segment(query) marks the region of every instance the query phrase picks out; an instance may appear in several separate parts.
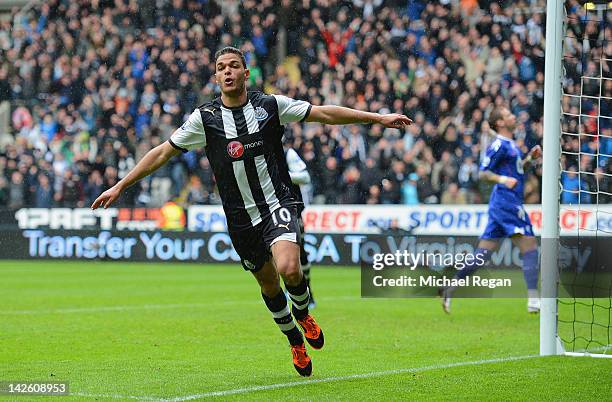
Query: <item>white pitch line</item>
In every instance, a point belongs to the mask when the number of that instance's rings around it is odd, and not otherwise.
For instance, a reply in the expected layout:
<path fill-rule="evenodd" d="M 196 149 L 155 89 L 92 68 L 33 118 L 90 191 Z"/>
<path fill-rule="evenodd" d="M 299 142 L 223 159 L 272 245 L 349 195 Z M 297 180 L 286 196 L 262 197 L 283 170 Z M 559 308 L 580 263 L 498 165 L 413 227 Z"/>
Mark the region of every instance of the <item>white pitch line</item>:
<path fill-rule="evenodd" d="M 65 314 L 105 312 L 139 310 L 187 308 L 193 307 L 197 308 L 202 307 L 214 307 L 230 305 L 254 305 L 261 304 L 261 301 L 253 300 L 228 300 L 206 303 L 167 304 L 124 305 L 110 306 L 86 307 L 64 308 L 42 310 L 44 309 L 22 310 L 11 310 L 0 311 L 0 316 L 5 315 L 25 315 L 48 314 Z M 320 298 L 320 300 L 325 301 L 356 300 L 360 298 L 357 296 L 339 296 L 335 297 Z"/>
<path fill-rule="evenodd" d="M 163 401 L 170 402 L 180 402 L 203 398 L 241 394 L 269 390 L 322 383 L 335 382 L 357 379 L 366 379 L 408 373 L 414 373 L 444 369 L 467 366 L 506 362 L 521 360 L 537 357 L 539 355 L 526 355 L 520 356 L 472 361 L 469 361 L 412 368 L 399 369 L 358 374 L 330 377 L 318 379 L 312 379 L 267 385 L 255 386 L 210 392 L 167 399 Z"/>
<path fill-rule="evenodd" d="M 442 364 L 419 367 L 380 371 L 342 376 L 336 376 L 317 379 L 311 379 L 266 385 L 253 386 L 233 389 L 209 392 L 166 399 L 156 397 L 146 396 L 115 395 L 105 394 L 71 393 L 71 395 L 93 398 L 129 399 L 164 402 L 182 402 L 197 399 L 242 394 L 260 391 L 270 390 L 322 383 L 346 381 L 356 379 L 366 379 L 400 374 L 415 373 L 460 367 L 517 361 L 522 360 L 539 357 L 539 355 L 523 355 L 500 358 Z"/>
<path fill-rule="evenodd" d="M 74 393 L 70 392 L 67 396 L 76 396 L 88 398 L 100 398 L 123 399 L 130 399 L 146 401 L 161 401 L 160 398 L 144 396 L 132 396 L 126 395 L 104 394 L 96 394 L 78 393 Z"/>

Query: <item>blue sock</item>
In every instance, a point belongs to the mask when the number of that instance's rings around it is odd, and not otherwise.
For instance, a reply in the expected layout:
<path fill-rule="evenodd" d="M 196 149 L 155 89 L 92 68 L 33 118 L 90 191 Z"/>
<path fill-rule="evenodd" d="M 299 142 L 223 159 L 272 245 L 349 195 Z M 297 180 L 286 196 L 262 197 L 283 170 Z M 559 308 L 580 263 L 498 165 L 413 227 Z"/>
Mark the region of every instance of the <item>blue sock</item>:
<path fill-rule="evenodd" d="M 484 248 L 479 247 L 474 251 L 475 260 L 470 263 L 466 263 L 464 268 L 458 271 L 455 277 L 459 279 L 463 279 L 472 274 L 478 269 L 482 267 L 487 263 L 491 256 L 491 251 Z"/>
<path fill-rule="evenodd" d="M 538 249 L 534 249 L 524 253 L 522 257 L 523 261 L 523 270 L 524 276 L 528 289 L 538 289 L 538 278 L 539 274 L 538 267 Z"/>

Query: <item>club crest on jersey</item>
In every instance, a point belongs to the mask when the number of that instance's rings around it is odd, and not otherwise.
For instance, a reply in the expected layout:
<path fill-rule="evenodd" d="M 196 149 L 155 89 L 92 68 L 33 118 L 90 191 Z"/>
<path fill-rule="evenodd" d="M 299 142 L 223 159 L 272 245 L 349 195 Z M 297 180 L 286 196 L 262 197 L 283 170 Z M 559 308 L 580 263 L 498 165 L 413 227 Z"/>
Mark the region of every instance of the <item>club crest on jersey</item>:
<path fill-rule="evenodd" d="M 248 260 L 243 260 L 243 263 L 246 268 L 250 270 L 254 270 L 256 267 L 256 265 L 250 261 Z"/>
<path fill-rule="evenodd" d="M 230 157 L 235 159 L 239 158 L 243 155 L 244 151 L 244 148 L 242 144 L 238 141 L 231 141 L 227 146 L 227 151 Z"/>
<path fill-rule="evenodd" d="M 256 107 L 255 110 L 255 119 L 259 121 L 264 120 L 268 117 L 268 113 L 267 112 L 264 108 L 260 107 Z"/>

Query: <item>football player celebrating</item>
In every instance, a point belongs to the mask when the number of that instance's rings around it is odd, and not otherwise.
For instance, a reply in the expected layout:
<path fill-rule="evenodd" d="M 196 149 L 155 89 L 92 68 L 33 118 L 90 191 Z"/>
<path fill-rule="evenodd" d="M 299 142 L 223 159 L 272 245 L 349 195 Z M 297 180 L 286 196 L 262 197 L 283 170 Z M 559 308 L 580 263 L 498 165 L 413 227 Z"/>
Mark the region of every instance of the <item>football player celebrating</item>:
<path fill-rule="evenodd" d="M 122 180 L 99 196 L 92 204 L 92 208 L 109 207 L 127 188 L 165 164 L 172 157 L 196 148 L 205 148 L 217 183 L 228 225 L 229 235 L 245 269 L 253 274 L 260 286 L 262 297 L 275 322 L 288 339 L 292 351 L 294 368 L 304 377 L 312 373 L 312 362 L 306 350 L 302 334 L 296 325 L 294 319 L 304 332 L 304 336 L 312 348 L 319 349 L 324 345 L 323 332 L 309 312 L 310 297 L 307 282 L 300 267 L 300 231 L 298 223 L 298 203 L 290 188 L 291 184 L 281 140 L 285 124 L 297 121 L 318 122 L 326 124 L 377 123 L 389 128 L 401 128 L 413 122 L 405 115 L 372 113 L 333 105 L 318 106 L 279 95 L 267 95 L 261 92 L 247 92 L 245 83 L 250 75 L 244 56 L 240 50 L 227 46 L 215 54 L 216 81 L 220 85 L 221 96 L 196 108 L 184 124 L 171 135 L 170 139 L 148 152 Z M 284 293 L 281 289 L 279 275 L 293 304 L 290 310 Z"/>

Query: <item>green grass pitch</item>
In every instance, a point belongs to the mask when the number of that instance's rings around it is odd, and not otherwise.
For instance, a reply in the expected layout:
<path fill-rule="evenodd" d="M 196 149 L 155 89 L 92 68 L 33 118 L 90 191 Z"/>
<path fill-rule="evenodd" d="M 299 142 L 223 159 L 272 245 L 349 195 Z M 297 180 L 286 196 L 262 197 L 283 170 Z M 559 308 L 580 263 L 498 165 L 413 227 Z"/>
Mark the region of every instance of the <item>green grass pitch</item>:
<path fill-rule="evenodd" d="M 450 317 L 443 313 L 437 299 L 360 299 L 359 294 L 359 270 L 313 266 L 313 290 L 319 304 L 313 312 L 326 334 L 326 348 L 309 352 L 313 360 L 313 377 L 301 379 L 292 367 L 289 347 L 265 308 L 254 279 L 237 265 L 211 265 L 155 263 L 4 261 L 0 263 L 0 381 L 50 380 L 70 382 L 71 397 L 20 397 L 12 400 L 200 400 L 214 398 L 225 400 L 480 400 L 605 400 L 610 398 L 612 360 L 606 359 L 561 357 L 531 357 L 538 353 L 539 317 L 527 315 L 525 299 L 456 300 Z"/>

